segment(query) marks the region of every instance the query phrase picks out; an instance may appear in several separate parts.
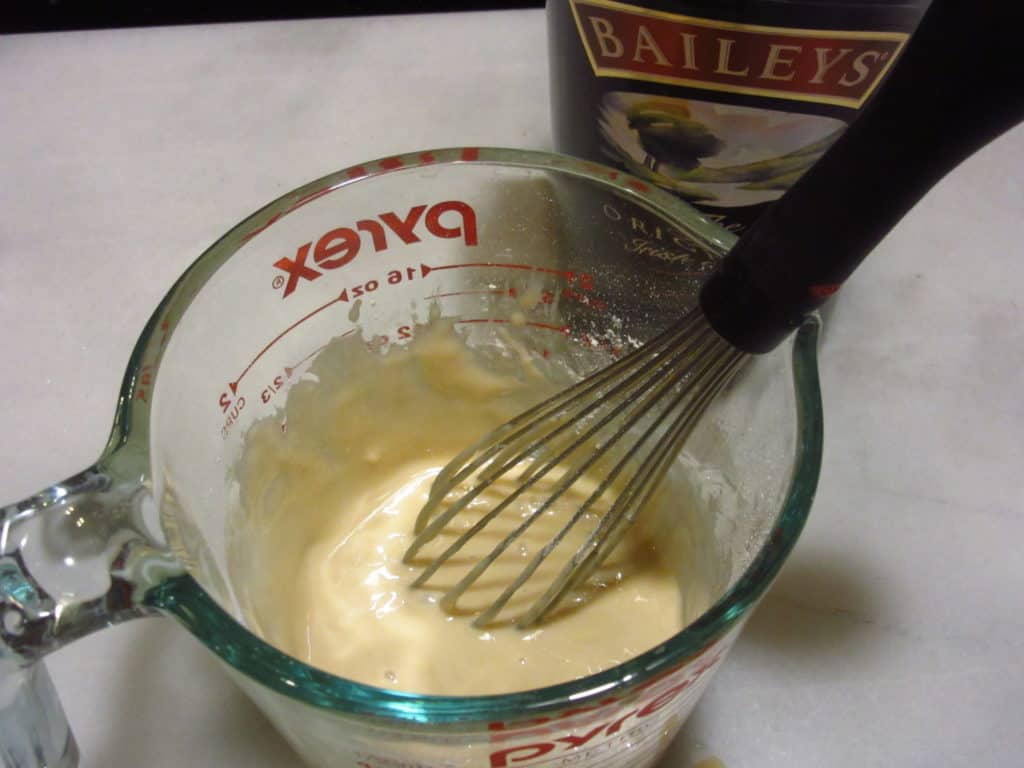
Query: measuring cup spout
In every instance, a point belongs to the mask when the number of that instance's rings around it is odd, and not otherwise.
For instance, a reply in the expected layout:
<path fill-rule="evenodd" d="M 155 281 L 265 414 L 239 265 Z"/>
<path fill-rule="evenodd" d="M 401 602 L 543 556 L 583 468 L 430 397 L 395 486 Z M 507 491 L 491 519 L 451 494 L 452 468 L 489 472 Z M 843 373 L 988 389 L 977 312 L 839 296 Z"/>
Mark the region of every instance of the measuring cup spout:
<path fill-rule="evenodd" d="M 146 517 L 155 508 L 147 489 L 125 469 L 127 462 L 115 452 L 91 467 L 20 502 L 0 508 L 0 765 L 6 768 L 34 765 L 63 768 L 77 765 L 77 748 L 42 660 L 46 654 L 96 630 L 130 619 L 156 613 L 141 600 L 153 586 L 181 570 L 162 544 L 158 527 Z"/>

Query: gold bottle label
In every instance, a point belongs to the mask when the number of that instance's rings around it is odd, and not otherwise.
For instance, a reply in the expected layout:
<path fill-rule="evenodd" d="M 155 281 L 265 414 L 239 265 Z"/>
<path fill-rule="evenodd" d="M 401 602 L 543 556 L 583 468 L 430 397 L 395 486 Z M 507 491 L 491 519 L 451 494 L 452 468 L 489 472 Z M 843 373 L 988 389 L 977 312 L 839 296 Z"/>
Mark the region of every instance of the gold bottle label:
<path fill-rule="evenodd" d="M 856 109 L 863 105 L 893 63 L 909 36 L 905 32 L 812 30 L 741 24 L 668 13 L 607 0 L 570 0 L 575 23 L 595 76 L 639 80 L 706 90 L 829 104 Z"/>

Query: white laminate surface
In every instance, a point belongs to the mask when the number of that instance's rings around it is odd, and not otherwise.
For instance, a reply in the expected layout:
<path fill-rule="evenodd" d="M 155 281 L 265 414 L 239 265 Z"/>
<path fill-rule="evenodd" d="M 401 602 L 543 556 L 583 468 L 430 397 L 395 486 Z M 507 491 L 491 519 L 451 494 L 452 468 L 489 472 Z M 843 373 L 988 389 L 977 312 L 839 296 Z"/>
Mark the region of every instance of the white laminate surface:
<path fill-rule="evenodd" d="M 914 210 L 849 282 L 830 313 L 821 357 L 826 417 L 826 453 L 818 498 L 800 545 L 663 765 L 687 768 L 701 756 L 718 755 L 729 768 L 861 768 L 865 766 L 1007 766 L 1019 764 L 1024 743 L 1024 621 L 1022 617 L 1024 512 L 1024 224 L 1024 129 L 1015 129 L 948 177 Z M 4 362 L 0 419 L 4 440 L 0 488 L 9 502 L 89 465 L 104 443 L 127 354 L 150 312 L 178 274 L 226 228 L 277 195 L 335 168 L 402 151 L 455 144 L 550 148 L 544 16 L 530 11 L 311 21 L 0 37 L 0 349 Z M 52 656 L 49 663 L 89 768 L 216 766 L 275 768 L 294 765 L 296 758 L 199 645 L 168 620 L 138 621 L 91 636 Z"/>

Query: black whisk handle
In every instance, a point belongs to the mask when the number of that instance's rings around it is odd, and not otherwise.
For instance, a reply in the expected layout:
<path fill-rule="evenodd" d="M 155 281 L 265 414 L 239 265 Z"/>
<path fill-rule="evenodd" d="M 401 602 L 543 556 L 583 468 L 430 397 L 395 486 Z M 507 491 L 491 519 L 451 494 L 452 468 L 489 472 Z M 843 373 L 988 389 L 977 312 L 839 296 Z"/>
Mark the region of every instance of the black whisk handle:
<path fill-rule="evenodd" d="M 935 0 L 888 77 L 870 103 L 830 150 L 745 234 L 701 290 L 701 307 L 714 328 L 735 346 L 753 354 L 771 350 L 832 294 L 875 246 L 937 181 L 979 148 L 1024 119 L 1024 46 L 1020 40 L 1018 4 L 1004 0 Z"/>

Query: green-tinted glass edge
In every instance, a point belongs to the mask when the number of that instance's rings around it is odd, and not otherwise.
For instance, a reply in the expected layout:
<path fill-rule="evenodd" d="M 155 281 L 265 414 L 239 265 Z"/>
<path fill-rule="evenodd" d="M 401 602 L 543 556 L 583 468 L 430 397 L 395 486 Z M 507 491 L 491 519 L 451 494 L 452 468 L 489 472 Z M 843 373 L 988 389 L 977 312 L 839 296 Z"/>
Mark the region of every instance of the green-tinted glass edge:
<path fill-rule="evenodd" d="M 798 330 L 793 349 L 795 386 L 798 422 L 793 474 L 783 507 L 766 545 L 736 584 L 698 620 L 658 647 L 619 666 L 582 680 L 521 693 L 474 697 L 441 697 L 395 692 L 343 679 L 309 666 L 271 647 L 236 622 L 188 575 L 177 576 L 148 591 L 145 603 L 173 616 L 226 663 L 268 688 L 311 705 L 359 715 L 419 723 L 445 723 L 516 720 L 564 707 L 570 699 L 575 707 L 681 663 L 725 635 L 761 596 L 794 546 L 808 515 L 820 471 L 823 425 L 816 352 L 819 323 L 812 317 Z M 574 158 L 532 151 L 482 148 L 470 150 L 456 147 L 385 158 L 392 165 L 388 170 L 354 175 L 353 170 L 381 166 L 381 161 L 334 173 L 299 187 L 251 215 L 208 248 L 177 281 L 151 317 L 133 351 L 122 386 L 113 431 L 100 464 L 112 467 L 127 463 L 132 474 L 146 475 L 144 463 L 149 432 L 148 403 L 135 398 L 144 365 L 151 365 L 150 376 L 156 375 L 164 342 L 204 282 L 236 251 L 252 228 L 275 220 L 321 189 L 337 189 L 384 172 L 409 171 L 424 165 L 467 162 L 560 171 L 612 187 L 653 211 L 668 217 L 721 254 L 728 250 L 736 238 L 701 217 L 694 209 L 672 196 L 626 174 Z"/>

